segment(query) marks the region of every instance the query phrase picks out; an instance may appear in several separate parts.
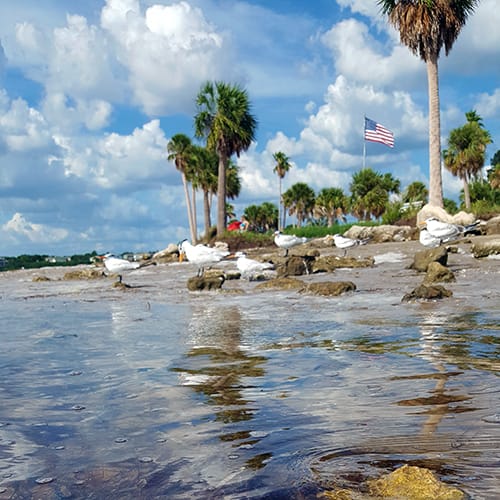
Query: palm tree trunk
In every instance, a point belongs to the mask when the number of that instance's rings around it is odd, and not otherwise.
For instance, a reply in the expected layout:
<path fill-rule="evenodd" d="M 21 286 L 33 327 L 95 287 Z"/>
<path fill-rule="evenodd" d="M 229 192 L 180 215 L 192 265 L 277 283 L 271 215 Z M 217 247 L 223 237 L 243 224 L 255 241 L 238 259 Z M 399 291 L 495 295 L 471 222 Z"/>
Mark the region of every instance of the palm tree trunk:
<path fill-rule="evenodd" d="M 192 204 L 193 222 L 193 226 L 195 235 L 195 239 L 193 243 L 196 243 L 198 238 L 197 227 L 197 218 L 196 197 L 196 191 L 193 185 L 192 186 Z"/>
<path fill-rule="evenodd" d="M 210 215 L 210 207 L 209 192 L 205 189 L 203 193 L 204 213 L 205 237 L 208 237 L 210 229 L 211 224 Z"/>
<path fill-rule="evenodd" d="M 229 159 L 225 157 L 224 153 L 219 152 L 218 177 L 218 184 L 217 195 L 218 199 L 217 220 L 217 237 L 222 237 L 224 233 L 226 226 L 226 169 Z"/>
<path fill-rule="evenodd" d="M 196 233 L 194 224 L 193 217 L 191 202 L 188 189 L 187 180 L 183 171 L 182 174 L 182 179 L 185 195 L 187 209 L 189 226 L 192 243 L 195 244 L 196 242 Z"/>
<path fill-rule="evenodd" d="M 468 180 L 465 176 L 463 179 L 464 198 L 465 208 L 469 212 L 471 208 L 471 202 L 469 186 Z"/>
<path fill-rule="evenodd" d="M 426 63 L 428 80 L 429 108 L 429 204 L 443 208 L 442 176 L 441 165 L 440 117 L 439 85 L 438 76 L 438 62 L 437 55 L 428 59 Z"/>
<path fill-rule="evenodd" d="M 283 227 L 281 222 L 282 212 L 282 202 L 281 197 L 282 185 L 282 181 L 281 176 L 278 175 L 279 183 L 279 205 L 278 226 L 278 230 L 280 230 L 281 232 L 282 227 Z"/>

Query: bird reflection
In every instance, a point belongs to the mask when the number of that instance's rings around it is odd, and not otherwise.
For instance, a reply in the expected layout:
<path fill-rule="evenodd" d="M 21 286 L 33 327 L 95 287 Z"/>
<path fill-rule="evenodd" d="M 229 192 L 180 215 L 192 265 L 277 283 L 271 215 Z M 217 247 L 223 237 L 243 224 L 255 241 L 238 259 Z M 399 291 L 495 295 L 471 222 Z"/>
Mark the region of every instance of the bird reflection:
<path fill-rule="evenodd" d="M 225 307 L 216 305 L 208 305 L 195 311 L 188 328 L 189 341 L 193 346 L 186 354 L 186 367 L 174 369 L 179 372 L 181 384 L 191 386 L 194 391 L 205 395 L 208 404 L 224 407 L 215 413 L 216 420 L 226 423 L 244 421 L 252 419 L 256 408 L 250 407 L 251 402 L 243 396 L 242 392 L 246 387 L 244 378 L 262 377 L 265 372 L 261 365 L 267 361 L 265 357 L 251 355 L 241 347 L 241 312 L 238 306 Z"/>

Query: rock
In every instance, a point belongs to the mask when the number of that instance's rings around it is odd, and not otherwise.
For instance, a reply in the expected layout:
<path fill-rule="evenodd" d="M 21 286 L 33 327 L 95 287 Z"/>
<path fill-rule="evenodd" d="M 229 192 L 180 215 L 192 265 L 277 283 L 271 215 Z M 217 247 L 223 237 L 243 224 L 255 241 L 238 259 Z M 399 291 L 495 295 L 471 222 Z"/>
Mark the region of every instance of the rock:
<path fill-rule="evenodd" d="M 43 276 L 34 276 L 32 279 L 33 282 L 42 282 L 51 281 L 49 277 L 45 276 L 41 275 Z"/>
<path fill-rule="evenodd" d="M 272 289 L 289 290 L 296 289 L 300 290 L 304 287 L 304 283 L 300 280 L 296 278 L 284 277 L 281 277 L 256 285 L 255 289 Z"/>
<path fill-rule="evenodd" d="M 65 280 L 85 280 L 98 279 L 104 276 L 103 270 L 99 268 L 85 268 L 83 269 L 75 269 L 71 271 L 65 273 L 62 279 Z"/>
<path fill-rule="evenodd" d="M 426 272 L 428 267 L 431 262 L 438 262 L 445 267 L 447 264 L 448 252 L 445 247 L 439 247 L 437 248 L 431 249 L 418 252 L 415 254 L 413 263 L 410 265 L 410 269 L 413 269 L 419 272 Z"/>
<path fill-rule="evenodd" d="M 407 241 L 413 239 L 415 239 L 416 229 L 409 226 L 382 225 L 378 226 L 369 226 L 371 227 L 354 225 L 349 230 L 344 233 L 344 236 L 354 239 L 361 239 L 370 238 L 370 243 L 377 243 L 397 241 Z"/>
<path fill-rule="evenodd" d="M 471 224 L 475 222 L 476 218 L 474 214 L 468 213 L 462 211 L 452 216 L 446 212 L 443 208 L 427 204 L 417 213 L 417 227 L 423 222 L 427 219 L 431 217 L 435 217 L 440 220 L 444 222 L 456 224 L 465 226 Z"/>
<path fill-rule="evenodd" d="M 363 259 L 357 259 L 349 256 L 343 257 L 332 255 L 328 256 L 324 256 L 320 257 L 313 262 L 311 268 L 311 273 L 328 272 L 332 272 L 336 269 L 343 268 L 359 268 L 372 267 L 374 264 L 374 259 L 371 257 Z"/>
<path fill-rule="evenodd" d="M 342 281 L 338 282 L 323 282 L 311 283 L 307 285 L 305 289 L 300 291 L 310 293 L 315 295 L 330 296 L 338 296 L 344 293 L 350 292 L 356 290 L 356 285 L 349 281 L 344 282 Z"/>
<path fill-rule="evenodd" d="M 442 286 L 438 285 L 431 285 L 421 284 L 408 294 L 405 294 L 402 299 L 402 302 L 409 302 L 417 299 L 432 300 L 441 299 L 446 297 L 450 297 L 453 295 L 451 291 L 448 290 Z"/>
<path fill-rule="evenodd" d="M 465 494 L 456 488 L 449 486 L 438 480 L 430 470 L 414 466 L 403 465 L 403 466 L 382 478 L 366 481 L 370 491 L 370 494 L 378 498 L 391 498 L 419 500 L 461 500 L 465 498 Z"/>
<path fill-rule="evenodd" d="M 495 235 L 500 234 L 500 215 L 495 217 L 494 217 L 484 223 L 483 232 L 487 235 Z"/>
<path fill-rule="evenodd" d="M 170 243 L 166 248 L 160 251 L 153 254 L 152 259 L 156 262 L 163 263 L 176 262 L 179 258 L 179 252 L 178 245 L 174 244 L 175 243 Z"/>
<path fill-rule="evenodd" d="M 276 269 L 278 277 L 297 276 L 311 273 L 312 261 L 314 257 L 292 255 L 285 258 L 277 264 Z"/>
<path fill-rule="evenodd" d="M 487 240 L 475 243 L 472 247 L 472 252 L 475 258 L 479 258 L 486 257 L 492 255 L 496 255 L 500 254 L 500 238 L 494 238 L 496 239 Z"/>
<path fill-rule="evenodd" d="M 438 282 L 451 282 L 455 281 L 455 276 L 453 272 L 449 269 L 438 262 L 434 261 L 429 263 L 424 281 L 424 284 L 430 284 Z"/>
<path fill-rule="evenodd" d="M 188 279 L 187 285 L 188 291 L 197 291 L 216 290 L 221 289 L 224 282 L 224 277 L 220 275 L 212 277 L 208 276 L 202 276 L 200 277 L 196 276 Z"/>

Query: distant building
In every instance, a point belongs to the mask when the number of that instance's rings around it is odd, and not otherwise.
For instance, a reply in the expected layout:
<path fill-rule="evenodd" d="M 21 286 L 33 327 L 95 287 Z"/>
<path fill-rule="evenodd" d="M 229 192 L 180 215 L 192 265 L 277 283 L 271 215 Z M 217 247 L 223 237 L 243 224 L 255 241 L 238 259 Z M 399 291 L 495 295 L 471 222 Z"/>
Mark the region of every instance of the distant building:
<path fill-rule="evenodd" d="M 6 266 L 7 264 L 7 258 L 5 257 L 0 257 L 0 268 L 2 268 Z"/>

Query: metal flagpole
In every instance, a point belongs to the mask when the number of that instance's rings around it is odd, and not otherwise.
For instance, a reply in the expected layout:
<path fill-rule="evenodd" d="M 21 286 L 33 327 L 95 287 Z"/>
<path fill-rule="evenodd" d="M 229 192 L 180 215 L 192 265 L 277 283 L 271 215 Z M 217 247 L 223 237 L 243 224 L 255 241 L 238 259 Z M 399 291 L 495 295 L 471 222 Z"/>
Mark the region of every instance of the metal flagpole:
<path fill-rule="evenodd" d="M 364 116 L 363 131 L 363 169 L 365 169 L 366 159 L 366 141 L 365 137 L 366 121 L 366 115 Z"/>

